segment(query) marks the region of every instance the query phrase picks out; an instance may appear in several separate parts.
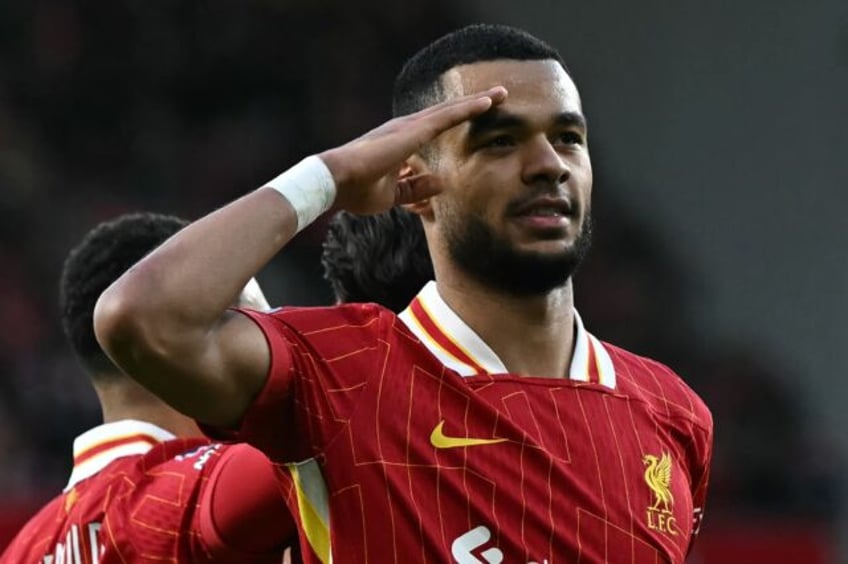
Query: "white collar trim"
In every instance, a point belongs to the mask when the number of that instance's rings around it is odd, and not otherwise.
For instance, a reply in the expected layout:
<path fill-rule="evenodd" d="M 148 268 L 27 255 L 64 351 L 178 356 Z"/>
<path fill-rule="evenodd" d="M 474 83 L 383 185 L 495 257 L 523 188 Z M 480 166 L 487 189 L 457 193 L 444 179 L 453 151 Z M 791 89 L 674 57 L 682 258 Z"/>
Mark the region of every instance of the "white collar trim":
<path fill-rule="evenodd" d="M 504 364 L 496 354 L 441 298 L 435 281 L 429 281 L 413 301 L 399 316 L 405 324 L 434 355 L 447 367 L 466 377 L 484 374 L 498 374 L 509 373 Z M 598 383 L 610 388 L 615 388 L 616 378 L 614 366 L 605 346 L 586 330 L 576 309 L 574 313 L 575 333 L 575 345 L 568 376 L 573 380 Z"/>
<path fill-rule="evenodd" d="M 145 454 L 157 443 L 175 439 L 175 435 L 153 424 L 136 420 L 123 420 L 115 422 L 103 424 L 93 428 L 78 436 L 74 441 L 73 447 L 74 465 L 69 481 L 63 491 L 67 492 L 81 481 L 92 476 L 116 459 L 127 456 Z M 101 446 L 102 450 L 91 452 Z"/>

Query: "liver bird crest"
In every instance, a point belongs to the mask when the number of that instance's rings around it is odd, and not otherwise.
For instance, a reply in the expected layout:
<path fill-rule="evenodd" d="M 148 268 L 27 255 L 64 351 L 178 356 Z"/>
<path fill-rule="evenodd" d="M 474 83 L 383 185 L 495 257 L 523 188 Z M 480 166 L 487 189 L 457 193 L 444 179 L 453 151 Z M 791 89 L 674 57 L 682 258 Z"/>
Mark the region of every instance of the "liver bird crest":
<path fill-rule="evenodd" d="M 647 467 L 644 474 L 645 481 L 653 492 L 655 497 L 654 503 L 650 509 L 653 510 L 659 510 L 660 504 L 663 504 L 662 512 L 669 513 L 671 512 L 669 505 L 675 503 L 670 489 L 671 475 L 671 457 L 669 453 L 664 452 L 660 458 L 649 454 L 643 456 L 643 462 Z"/>

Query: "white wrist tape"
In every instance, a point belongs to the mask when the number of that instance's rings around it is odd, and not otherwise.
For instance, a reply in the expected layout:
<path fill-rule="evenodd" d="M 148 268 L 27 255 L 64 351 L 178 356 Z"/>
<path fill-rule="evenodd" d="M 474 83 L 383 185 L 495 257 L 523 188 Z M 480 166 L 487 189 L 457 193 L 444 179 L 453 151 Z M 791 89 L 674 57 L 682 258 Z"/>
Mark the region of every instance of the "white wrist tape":
<path fill-rule="evenodd" d="M 313 155 L 308 157 L 269 182 L 265 186 L 277 191 L 288 200 L 296 212 L 298 222 L 296 233 L 300 231 L 310 224 L 333 205 L 336 195 L 336 187 L 332 174 L 323 161 L 317 156 Z"/>

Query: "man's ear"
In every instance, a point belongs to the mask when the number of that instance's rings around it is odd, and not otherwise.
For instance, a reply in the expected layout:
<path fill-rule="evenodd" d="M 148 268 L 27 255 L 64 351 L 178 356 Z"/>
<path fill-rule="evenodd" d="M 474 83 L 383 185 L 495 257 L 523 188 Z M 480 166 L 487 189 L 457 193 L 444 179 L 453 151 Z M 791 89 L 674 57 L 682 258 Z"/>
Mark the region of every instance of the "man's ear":
<path fill-rule="evenodd" d="M 430 170 L 426 160 L 416 153 L 407 158 L 401 168 L 399 175 L 400 179 L 430 173 Z"/>
<path fill-rule="evenodd" d="M 400 179 L 430 174 L 431 171 L 426 161 L 419 154 L 414 154 L 406 160 L 399 174 Z M 407 211 L 420 216 L 424 219 L 432 219 L 432 209 L 431 198 L 426 198 L 414 202 L 402 205 Z"/>

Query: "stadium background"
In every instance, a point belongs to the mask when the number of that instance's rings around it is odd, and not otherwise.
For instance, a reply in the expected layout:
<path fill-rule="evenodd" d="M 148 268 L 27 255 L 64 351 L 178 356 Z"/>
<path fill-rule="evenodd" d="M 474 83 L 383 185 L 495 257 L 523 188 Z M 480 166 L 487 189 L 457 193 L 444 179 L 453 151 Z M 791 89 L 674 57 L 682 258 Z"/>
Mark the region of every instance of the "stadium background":
<path fill-rule="evenodd" d="M 473 20 L 520 25 L 560 48 L 583 94 L 596 173 L 596 245 L 577 279 L 578 306 L 592 331 L 610 341 L 669 363 L 708 401 L 716 421 L 715 459 L 703 539 L 692 563 L 848 562 L 848 526 L 843 505 L 848 447 L 848 348 L 846 344 L 848 261 L 845 257 L 848 165 L 844 104 L 848 97 L 848 5 L 842 0 L 750 2 L 477 1 L 460 3 L 437 0 L 179 2 L 31 0 L 0 5 L 0 548 L 34 507 L 61 488 L 68 474 L 71 438 L 99 420 L 96 400 L 61 336 L 56 305 L 57 277 L 66 251 L 96 222 L 126 211 L 147 209 L 195 218 L 269 179 L 300 157 L 360 134 L 388 117 L 391 80 L 405 57 L 440 33 Z M 320 304 L 330 299 L 318 265 L 321 224 L 309 229 L 259 277 L 273 303 Z"/>

